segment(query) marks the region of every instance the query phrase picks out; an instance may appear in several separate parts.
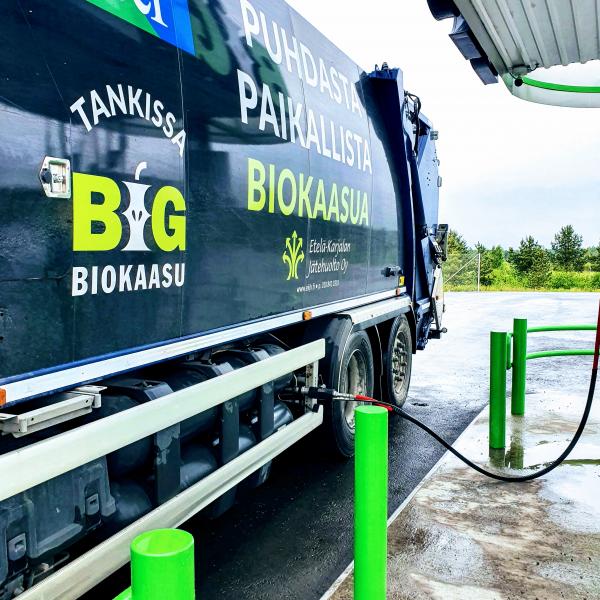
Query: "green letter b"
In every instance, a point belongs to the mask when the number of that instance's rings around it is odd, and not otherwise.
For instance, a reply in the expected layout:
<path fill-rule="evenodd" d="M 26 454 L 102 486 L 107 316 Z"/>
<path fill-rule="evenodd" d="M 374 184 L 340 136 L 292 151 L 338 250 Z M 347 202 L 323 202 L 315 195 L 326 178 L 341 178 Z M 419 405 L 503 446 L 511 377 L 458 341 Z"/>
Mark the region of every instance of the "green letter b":
<path fill-rule="evenodd" d="M 120 219 L 115 211 L 119 208 L 121 201 L 121 194 L 117 183 L 110 178 L 80 173 L 73 173 L 73 251 L 109 251 L 115 249 L 121 241 L 122 235 L 122 225 Z M 104 231 L 97 233 L 92 232 L 92 223 L 100 223 L 104 225 Z M 100 204 L 92 203 L 93 194 L 103 195 L 104 201 Z"/>

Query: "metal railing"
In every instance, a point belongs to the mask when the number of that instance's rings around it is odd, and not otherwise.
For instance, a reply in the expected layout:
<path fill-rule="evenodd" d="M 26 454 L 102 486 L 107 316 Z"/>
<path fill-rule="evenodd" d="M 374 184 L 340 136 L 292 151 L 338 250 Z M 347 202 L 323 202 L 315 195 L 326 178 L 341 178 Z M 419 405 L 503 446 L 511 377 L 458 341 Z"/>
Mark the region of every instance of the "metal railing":
<path fill-rule="evenodd" d="M 88 462 L 164 429 L 305 366 L 313 364 L 313 373 L 318 373 L 318 361 L 325 356 L 325 341 L 320 339 L 122 412 L 3 455 L 0 460 L 0 499 L 5 499 Z M 323 411 L 305 414 L 226 464 L 47 577 L 19 596 L 23 600 L 75 600 L 128 562 L 130 544 L 139 535 L 149 530 L 177 527 L 320 425 L 323 419 Z"/>
<path fill-rule="evenodd" d="M 354 544 L 355 548 L 354 573 L 354 599 L 359 600 L 385 600 L 387 589 L 387 505 L 388 483 L 388 410 L 379 406 L 357 406 L 355 410 L 356 427 Z M 134 538 L 130 544 L 131 570 L 131 586 L 113 600 L 193 600 L 195 596 L 194 565 L 194 540 L 192 534 L 176 529 L 148 530 Z"/>
<path fill-rule="evenodd" d="M 490 343 L 490 410 L 489 433 L 490 448 L 495 449 L 505 448 L 506 430 L 506 372 L 512 369 L 511 399 L 511 414 L 515 416 L 521 416 L 525 414 L 525 408 L 527 361 L 540 358 L 572 356 L 594 356 L 594 349 L 568 349 L 550 350 L 527 353 L 528 334 L 543 332 L 582 331 L 596 331 L 598 326 L 585 324 L 573 325 L 553 325 L 537 327 L 528 327 L 528 319 L 513 319 L 513 332 L 491 332 Z"/>

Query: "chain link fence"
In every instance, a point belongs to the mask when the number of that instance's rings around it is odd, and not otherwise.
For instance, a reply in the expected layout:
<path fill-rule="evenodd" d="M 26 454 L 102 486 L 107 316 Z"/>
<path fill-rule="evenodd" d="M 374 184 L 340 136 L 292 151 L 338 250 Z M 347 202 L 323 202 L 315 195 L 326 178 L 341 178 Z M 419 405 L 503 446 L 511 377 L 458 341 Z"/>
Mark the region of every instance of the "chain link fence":
<path fill-rule="evenodd" d="M 454 290 L 467 289 L 480 290 L 480 278 L 481 254 L 477 251 L 472 251 L 465 253 L 449 253 L 446 261 L 444 265 L 444 285 L 447 290 Z"/>

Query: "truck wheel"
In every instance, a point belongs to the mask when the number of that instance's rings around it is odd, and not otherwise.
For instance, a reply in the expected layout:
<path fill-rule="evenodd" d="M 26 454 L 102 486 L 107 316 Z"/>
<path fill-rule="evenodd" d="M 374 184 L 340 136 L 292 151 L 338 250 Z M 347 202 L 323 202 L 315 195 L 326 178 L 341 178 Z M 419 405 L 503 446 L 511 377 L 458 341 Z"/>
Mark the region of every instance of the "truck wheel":
<path fill-rule="evenodd" d="M 410 385 L 412 362 L 412 338 L 409 324 L 405 315 L 400 315 L 393 320 L 386 351 L 384 357 L 384 369 L 383 378 L 385 386 L 386 400 L 400 407 L 405 403 Z"/>
<path fill-rule="evenodd" d="M 316 339 L 324 338 L 326 342 L 326 356 L 319 364 L 320 383 L 339 391 L 372 395 L 374 388 L 374 362 L 369 337 L 364 331 L 352 332 L 353 325 L 350 319 L 344 318 L 332 318 L 334 319 L 309 322 L 308 326 L 304 333 L 303 342 L 307 343 Z M 324 405 L 324 422 L 321 439 L 325 451 L 335 453 L 344 457 L 352 457 L 354 453 L 354 415 L 353 410 L 356 403 L 331 402 Z"/>
<path fill-rule="evenodd" d="M 358 331 L 350 334 L 343 349 L 337 371 L 338 375 L 336 387 L 340 392 L 372 396 L 374 387 L 374 364 L 372 351 L 368 335 L 363 331 Z M 333 402 L 331 414 L 331 428 L 336 447 L 340 454 L 346 457 L 354 456 L 355 417 L 353 412 L 358 402 Z"/>

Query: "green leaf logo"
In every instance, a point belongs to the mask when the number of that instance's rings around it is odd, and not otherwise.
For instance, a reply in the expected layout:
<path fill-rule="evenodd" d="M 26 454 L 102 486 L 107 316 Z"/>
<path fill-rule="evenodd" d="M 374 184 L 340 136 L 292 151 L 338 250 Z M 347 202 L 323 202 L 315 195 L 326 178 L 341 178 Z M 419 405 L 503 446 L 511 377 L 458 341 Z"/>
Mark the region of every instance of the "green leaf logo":
<path fill-rule="evenodd" d="M 288 273 L 287 280 L 294 279 L 299 279 L 298 272 L 298 267 L 301 262 L 304 261 L 305 256 L 302 249 L 303 243 L 303 239 L 298 237 L 297 232 L 294 231 L 291 237 L 286 238 L 286 249 L 283 254 L 282 257 L 283 262 L 288 265 Z"/>

